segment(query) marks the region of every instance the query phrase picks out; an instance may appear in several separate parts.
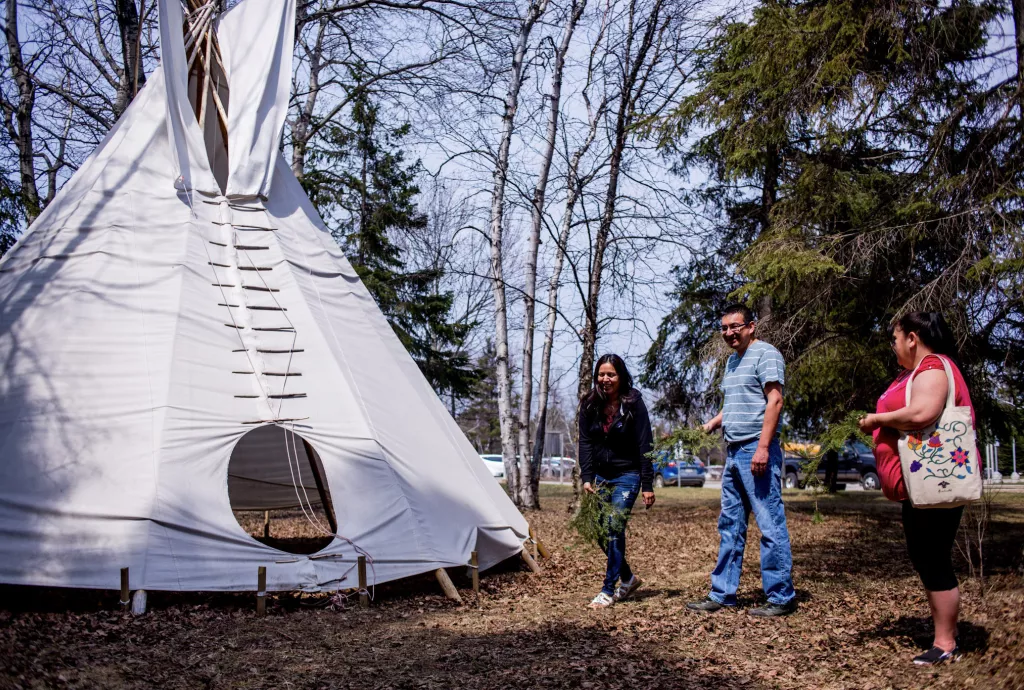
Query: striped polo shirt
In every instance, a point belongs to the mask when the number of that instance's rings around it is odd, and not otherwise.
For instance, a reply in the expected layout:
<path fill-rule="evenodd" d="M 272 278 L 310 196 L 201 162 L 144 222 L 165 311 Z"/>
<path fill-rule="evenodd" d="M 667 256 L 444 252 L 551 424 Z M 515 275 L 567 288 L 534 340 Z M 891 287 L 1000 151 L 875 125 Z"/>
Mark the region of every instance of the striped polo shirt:
<path fill-rule="evenodd" d="M 785 385 L 785 364 L 781 354 L 774 346 L 756 339 L 741 356 L 734 352 L 728 359 L 721 387 L 724 394 L 724 401 L 722 411 L 725 440 L 730 443 L 750 440 L 760 436 L 766 408 L 765 385 L 771 381 Z"/>

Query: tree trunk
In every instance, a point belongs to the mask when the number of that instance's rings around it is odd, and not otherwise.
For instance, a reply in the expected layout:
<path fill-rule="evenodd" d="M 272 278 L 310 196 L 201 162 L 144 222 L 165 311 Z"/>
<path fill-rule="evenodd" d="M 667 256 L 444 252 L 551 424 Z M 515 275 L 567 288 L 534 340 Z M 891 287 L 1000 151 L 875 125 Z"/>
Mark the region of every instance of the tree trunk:
<path fill-rule="evenodd" d="M 762 186 L 761 234 L 768 232 L 771 225 L 771 211 L 777 199 L 777 190 L 780 171 L 779 149 L 774 145 L 767 147 Z M 772 295 L 764 295 L 758 300 L 757 309 L 757 317 L 760 322 L 766 322 L 770 320 L 772 313 Z"/>
<path fill-rule="evenodd" d="M 770 213 L 777 199 L 777 188 L 780 169 L 779 152 L 776 146 L 772 145 L 767 147 L 765 154 L 765 160 L 762 185 L 761 216 L 761 232 L 765 233 L 769 230 L 771 223 Z"/>
<path fill-rule="evenodd" d="M 550 381 L 550 367 L 557 317 L 558 293 L 561 273 L 564 265 L 565 251 L 571 228 L 574 208 L 578 195 L 578 189 L 574 183 L 582 151 L 570 164 L 568 193 L 556 251 L 555 263 L 549 285 L 547 322 L 541 362 L 538 402 L 538 424 L 533 449 L 532 465 L 538 466 L 541 462 L 545 440 Z M 539 481 L 539 473 L 531 477 L 536 495 Z"/>
<path fill-rule="evenodd" d="M 1024 126 L 1024 82 L 1024 0 L 1011 0 L 1015 40 L 1015 52 L 1016 60 L 1020 115 L 1021 125 Z"/>
<path fill-rule="evenodd" d="M 586 139 L 570 158 L 567 174 L 567 190 L 566 207 L 562 218 L 554 266 L 549 287 L 547 324 L 541 365 L 539 399 L 539 423 L 533 451 L 534 461 L 539 464 L 544 445 L 550 381 L 550 364 L 557 319 L 558 290 L 574 214 L 575 205 L 582 193 L 584 185 L 578 175 L 581 160 L 595 139 L 599 123 L 603 117 L 608 100 L 603 100 L 595 112 L 591 114 L 588 135 Z M 572 473 L 575 486 L 578 475 L 578 458 Z M 574 511 L 578 501 L 578 494 L 569 508 Z"/>
<path fill-rule="evenodd" d="M 9 55 L 10 70 L 18 90 L 18 99 L 13 108 L 13 125 L 8 124 L 9 133 L 17 146 L 20 183 L 19 197 L 25 212 L 26 224 L 31 224 L 41 211 L 36 180 L 34 160 L 35 153 L 32 126 L 32 118 L 34 106 L 35 86 L 30 75 L 24 66 L 18 30 L 17 1 L 9 0 L 6 2 L 5 31 Z M 9 117 L 4 118 L 10 123 Z"/>
<path fill-rule="evenodd" d="M 514 429 L 515 415 L 512 403 L 512 391 L 509 358 L 507 308 L 503 264 L 504 199 L 508 173 L 509 153 L 522 82 L 523 65 L 532 29 L 546 8 L 547 0 L 532 0 L 526 16 L 521 26 L 515 51 L 502 120 L 501 135 L 495 167 L 490 219 L 491 268 L 492 288 L 494 292 L 496 364 L 499 394 L 498 401 L 503 455 L 509 492 L 514 502 L 521 507 L 518 485 L 518 461 L 517 436 Z"/>
<path fill-rule="evenodd" d="M 613 134 L 613 147 L 610 153 L 608 180 L 603 210 L 597 234 L 595 238 L 585 314 L 583 345 L 579 371 L 580 376 L 578 394 L 580 400 L 592 387 L 592 371 L 595 359 L 595 349 L 598 332 L 599 299 L 602 281 L 604 257 L 614 219 L 618 192 L 618 184 L 623 154 L 633 115 L 632 109 L 635 98 L 633 91 L 641 68 L 652 43 L 657 26 L 657 18 L 661 5 L 660 0 L 655 5 L 635 60 L 629 61 L 632 45 L 632 35 L 626 45 L 626 61 Z"/>
<path fill-rule="evenodd" d="M 145 83 L 145 75 L 141 59 L 141 23 L 140 14 L 136 7 L 134 0 L 115 0 L 116 17 L 121 41 L 122 61 L 121 75 L 113 108 L 115 117 L 120 117 Z"/>
<path fill-rule="evenodd" d="M 309 88 L 301 108 L 292 124 L 292 157 L 291 168 L 293 173 L 299 182 L 303 181 L 306 156 L 310 139 L 312 134 L 312 118 L 320 88 L 319 78 L 323 65 L 322 57 L 324 36 L 327 26 L 327 17 L 319 19 L 319 26 L 317 36 L 310 54 L 309 77 Z M 300 35 L 301 26 L 297 26 L 296 36 Z M 297 18 L 297 25 L 301 21 Z"/>
<path fill-rule="evenodd" d="M 543 439 L 539 447 L 541 455 L 537 456 L 537 447 L 528 459 L 525 455 L 530 448 L 530 416 L 532 405 L 533 363 L 537 262 L 548 178 L 555 149 L 565 57 L 570 46 L 575 27 L 586 5 L 586 0 L 578 0 L 573 5 L 564 30 L 562 40 L 555 53 L 549 100 L 548 119 L 540 168 L 532 199 L 531 220 L 531 231 L 527 253 L 524 292 L 524 325 L 522 371 L 522 392 L 520 405 L 518 446 L 524 456 L 520 471 L 519 485 L 520 503 L 527 508 L 540 508 L 538 490 L 539 468 L 543 450 Z M 543 419 L 539 419 L 537 435 L 543 437 Z"/>
<path fill-rule="evenodd" d="M 582 350 L 579 368 L 578 399 L 582 399 L 589 391 L 593 383 L 593 371 L 598 330 L 599 302 L 604 264 L 604 257 L 614 220 L 618 193 L 618 184 L 622 160 L 638 96 L 634 91 L 639 80 L 642 92 L 644 82 L 638 79 L 659 28 L 658 20 L 662 6 L 661 0 L 656 0 L 651 10 L 636 56 L 632 55 L 633 39 L 632 26 L 627 38 L 623 60 L 623 77 L 613 133 L 613 145 L 610 153 L 608 180 L 603 210 L 593 248 L 593 254 L 587 298 L 584 307 L 585 320 L 582 339 Z M 573 471 L 574 494 L 573 505 L 577 505 L 582 488 L 578 462 Z M 635 7 L 635 1 L 630 8 L 630 25 Z"/>

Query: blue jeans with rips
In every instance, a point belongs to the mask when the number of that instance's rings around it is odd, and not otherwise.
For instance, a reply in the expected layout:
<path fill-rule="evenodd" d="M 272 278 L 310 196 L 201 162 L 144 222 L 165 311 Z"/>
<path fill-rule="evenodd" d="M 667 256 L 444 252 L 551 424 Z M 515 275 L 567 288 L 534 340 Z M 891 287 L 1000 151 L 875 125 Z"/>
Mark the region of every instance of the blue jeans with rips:
<path fill-rule="evenodd" d="M 749 515 L 752 511 L 762 535 L 760 542 L 762 584 L 769 603 L 781 605 L 789 602 L 796 596 L 792 581 L 792 559 L 790 541 L 781 494 L 781 475 L 783 468 L 783 454 L 777 439 L 770 443 L 768 471 L 757 477 L 751 472 L 751 461 L 758 444 L 756 439 L 729 444 L 722 480 L 721 509 L 718 525 L 721 539 L 717 564 L 711 575 L 711 599 L 723 605 L 735 605 L 745 545 Z"/>
<path fill-rule="evenodd" d="M 626 541 L 625 534 L 625 521 L 621 520 L 609 526 L 609 537 L 606 543 L 602 544 L 602 548 L 607 556 L 606 574 L 602 589 L 605 594 L 612 596 L 619 578 L 624 582 L 632 580 L 633 574 L 625 558 Z M 604 490 L 601 494 L 624 517 L 628 516 L 639 494 L 641 482 L 639 473 L 632 472 L 623 474 L 612 479 L 605 479 L 600 476 L 595 476 L 595 487 Z"/>

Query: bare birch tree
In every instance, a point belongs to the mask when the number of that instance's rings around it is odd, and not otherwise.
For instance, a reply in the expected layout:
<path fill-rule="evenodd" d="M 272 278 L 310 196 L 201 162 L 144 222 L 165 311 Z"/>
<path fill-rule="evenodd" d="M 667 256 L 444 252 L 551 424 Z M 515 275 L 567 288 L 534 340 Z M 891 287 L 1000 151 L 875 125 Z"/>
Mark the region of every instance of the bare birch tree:
<path fill-rule="evenodd" d="M 538 466 L 543 456 L 550 394 L 551 358 L 555 340 L 558 315 L 558 297 L 561 286 L 561 276 L 578 201 L 583 191 L 597 170 L 591 171 L 587 176 L 580 178 L 580 163 L 594 142 L 599 126 L 608 105 L 607 99 L 603 99 L 595 108 L 591 104 L 585 87 L 583 96 L 588 114 L 589 127 L 585 139 L 570 155 L 566 177 L 566 194 L 565 207 L 559 227 L 559 233 L 555 238 L 555 258 L 548 289 L 546 327 L 541 360 L 538 399 L 537 431 L 532 450 L 532 462 Z M 593 75 L 593 56 L 586 83 L 589 88 Z M 535 494 L 538 488 L 539 476 L 532 477 Z"/>
<path fill-rule="evenodd" d="M 567 16 L 561 39 L 554 52 L 550 91 L 547 100 L 548 116 L 538 174 L 531 201 L 531 227 L 527 250 L 523 293 L 524 301 L 524 313 L 521 398 L 520 402 L 518 444 L 522 458 L 518 483 L 520 503 L 526 508 L 540 509 L 537 485 L 539 478 L 540 456 L 525 456 L 530 449 L 530 428 L 532 404 L 534 330 L 537 263 L 544 217 L 548 180 L 556 147 L 563 77 L 566 58 L 577 25 L 586 8 L 587 0 L 573 0 Z"/>
<path fill-rule="evenodd" d="M 134 0 L 115 0 L 116 18 L 120 37 L 122 60 L 119 72 L 119 82 L 114 107 L 115 116 L 118 117 L 122 114 L 146 81 L 144 65 L 142 63 L 142 21 L 143 11 L 136 7 Z M 143 4 L 146 0 L 140 0 Z M 151 3 L 155 6 L 155 0 Z"/>
<path fill-rule="evenodd" d="M 487 18 L 503 16 L 495 11 L 468 9 L 461 3 L 450 0 L 425 0 L 409 3 L 373 0 L 342 3 L 331 0 L 316 0 L 297 5 L 296 24 L 296 54 L 289 130 L 286 141 L 291 148 L 291 169 L 300 181 L 304 178 L 310 148 L 324 128 L 338 123 L 342 114 L 361 90 L 370 91 L 391 106 L 413 107 L 417 101 L 429 95 L 456 89 L 457 85 L 445 80 L 440 68 L 446 63 L 459 60 L 481 40 L 480 14 Z M 418 27 L 414 35 L 407 30 L 410 25 Z"/>
<path fill-rule="evenodd" d="M 499 411 L 502 440 L 502 451 L 509 491 L 515 502 L 519 504 L 518 478 L 519 480 L 517 438 L 514 427 L 515 414 L 512 402 L 512 385 L 509 363 L 508 320 L 502 246 L 505 228 L 505 196 L 508 179 L 509 157 L 522 84 L 524 63 L 532 31 L 547 7 L 547 0 L 531 0 L 514 45 L 511 67 L 501 123 L 499 144 L 494 168 L 490 215 L 490 266 L 494 298 L 496 359 L 499 394 Z"/>
<path fill-rule="evenodd" d="M 598 328 L 599 302 L 606 249 L 614 220 L 619 191 L 618 187 L 622 161 L 628 137 L 637 114 L 636 106 L 656 67 L 661 47 L 658 40 L 665 34 L 664 16 L 665 0 L 657 0 L 647 3 L 642 0 L 629 0 L 623 19 L 626 23 L 623 39 L 617 55 L 619 68 L 618 102 L 614 112 L 614 124 L 611 132 L 612 144 L 608 165 L 608 177 L 603 208 L 598 229 L 593 244 L 588 291 L 584 307 L 583 348 L 580 361 L 578 395 L 581 399 L 591 388 Z"/>
<path fill-rule="evenodd" d="M 583 226 L 588 231 L 582 255 L 570 260 L 582 311 L 582 322 L 579 332 L 581 347 L 577 396 L 580 400 L 592 387 L 596 346 L 603 323 L 620 318 L 601 315 L 601 296 L 610 258 L 619 261 L 618 271 L 624 273 L 620 286 L 632 302 L 625 318 L 634 322 L 639 309 L 633 261 L 645 262 L 659 242 L 657 227 L 676 223 L 672 213 L 656 207 L 662 198 L 676 196 L 659 177 L 665 170 L 647 170 L 649 153 L 640 146 L 637 125 L 647 118 L 657 117 L 685 84 L 686 67 L 696 43 L 691 33 L 693 0 L 627 0 L 609 3 L 608 46 L 599 62 L 604 70 L 605 95 L 610 101 L 606 119 L 607 148 L 603 155 L 601 176 L 593 178 L 603 185 L 594 215 L 587 208 L 592 191 L 582 191 Z M 578 464 L 573 471 L 574 493 L 577 498 L 581 489 Z M 640 225 L 651 227 L 656 231 L 647 234 L 627 228 Z M 627 196 L 623 196 L 623 183 L 628 183 Z M 624 200 L 630 202 L 627 211 L 622 208 Z M 654 201 L 643 200 L 642 195 L 650 196 Z M 596 232 L 589 231 L 596 224 Z"/>
<path fill-rule="evenodd" d="M 17 151 L 20 202 L 29 224 L 40 214 L 41 206 L 36 180 L 35 158 L 36 154 L 33 133 L 33 118 L 36 95 L 36 87 L 25 61 L 19 29 L 18 6 L 16 0 L 6 0 L 4 29 L 8 56 L 6 68 L 10 72 L 16 87 L 16 96 L 10 100 L 4 93 L 0 105 L 3 110 L 6 130 Z"/>
<path fill-rule="evenodd" d="M 146 61 L 155 61 L 155 46 L 145 35 L 146 24 L 153 25 L 156 5 L 147 6 L 143 12 L 130 0 L 95 1 L 75 0 L 31 0 L 25 3 L 8 2 L 5 6 L 5 33 L 7 52 L 4 68 L 16 89 L 0 88 L 0 109 L 5 115 L 5 143 L 17 151 L 18 169 L 17 189 L 26 224 L 30 224 L 55 195 L 63 183 L 108 132 L 145 82 Z M 19 24 L 19 8 L 25 13 Z"/>

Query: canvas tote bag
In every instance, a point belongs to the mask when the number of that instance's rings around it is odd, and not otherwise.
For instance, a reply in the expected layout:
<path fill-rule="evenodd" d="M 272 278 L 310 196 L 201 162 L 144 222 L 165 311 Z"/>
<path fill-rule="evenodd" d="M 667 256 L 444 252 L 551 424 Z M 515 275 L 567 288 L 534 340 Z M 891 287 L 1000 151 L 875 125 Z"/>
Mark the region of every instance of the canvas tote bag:
<path fill-rule="evenodd" d="M 921 430 L 901 433 L 898 448 L 907 494 L 913 506 L 919 508 L 947 508 L 959 506 L 980 499 L 982 492 L 982 469 L 976 446 L 976 436 L 970 407 L 955 405 L 955 382 L 947 357 L 940 356 L 949 385 L 944 410 L 934 425 Z M 912 381 L 918 370 L 915 369 L 906 385 L 906 405 L 910 405 Z"/>

